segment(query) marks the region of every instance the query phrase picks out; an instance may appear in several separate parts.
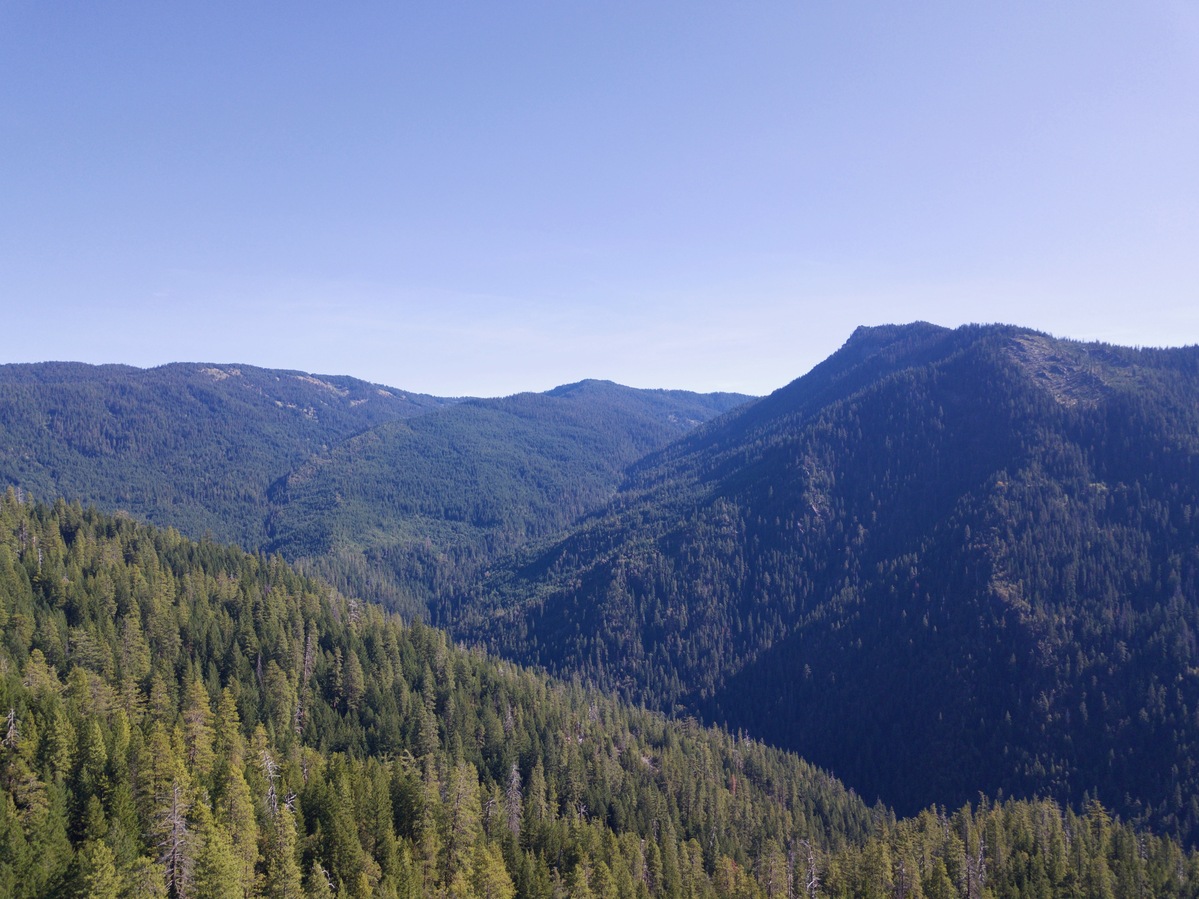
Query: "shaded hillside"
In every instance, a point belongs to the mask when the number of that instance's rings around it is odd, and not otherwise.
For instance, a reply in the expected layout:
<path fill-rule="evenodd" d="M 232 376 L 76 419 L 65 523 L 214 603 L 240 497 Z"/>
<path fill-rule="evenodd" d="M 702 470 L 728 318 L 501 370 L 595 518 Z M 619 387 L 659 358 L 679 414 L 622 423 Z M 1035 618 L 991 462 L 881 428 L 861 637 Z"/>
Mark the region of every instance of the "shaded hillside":
<path fill-rule="evenodd" d="M 0 754 L 0 894 L 17 899 L 50 896 L 270 899 L 456 897 L 460 899 L 637 899 L 913 896 L 1193 896 L 1199 885 L 1199 864 L 1176 844 L 1118 823 L 1095 803 L 1081 817 L 1047 802 L 983 804 L 898 822 L 881 806 L 871 811 L 830 777 L 789 754 L 690 723 L 680 723 L 450 646 L 442 632 L 403 623 L 299 575 L 283 563 L 59 503 L 52 507 L 22 504 L 11 490 L 0 501 Z"/>
<path fill-rule="evenodd" d="M 262 541 L 266 491 L 270 484 L 306 458 L 380 422 L 422 413 L 451 401 L 406 393 L 351 378 L 261 369 L 243 365 L 173 364 L 151 369 L 71 363 L 0 365 L 0 483 L 14 484 L 40 495 L 75 497 L 200 536 L 206 532 L 253 547 Z"/>
<path fill-rule="evenodd" d="M 539 394 L 522 394 L 500 399 L 469 400 L 431 415 L 385 424 L 352 438 L 296 469 L 272 490 L 271 549 L 305 562 L 343 588 L 382 600 L 410 615 L 430 608 L 437 616 L 441 597 L 470 585 L 484 567 L 524 543 L 553 535 L 611 498 L 630 463 L 749 398 L 739 395 L 632 389 L 608 382 L 586 381 Z"/>
<path fill-rule="evenodd" d="M 638 465 L 613 506 L 557 545 L 464 600 L 462 628 L 496 648 L 557 670 L 572 670 L 664 708 L 693 710 L 801 752 L 862 791 L 910 811 L 930 801 L 954 805 L 981 792 L 1051 795 L 1077 803 L 1087 795 L 1195 838 L 1199 812 L 1199 646 L 1199 349 L 1141 351 L 1068 342 L 1009 327 L 939 328 L 915 325 L 859 330 L 840 352 L 791 385 L 692 434 Z"/>

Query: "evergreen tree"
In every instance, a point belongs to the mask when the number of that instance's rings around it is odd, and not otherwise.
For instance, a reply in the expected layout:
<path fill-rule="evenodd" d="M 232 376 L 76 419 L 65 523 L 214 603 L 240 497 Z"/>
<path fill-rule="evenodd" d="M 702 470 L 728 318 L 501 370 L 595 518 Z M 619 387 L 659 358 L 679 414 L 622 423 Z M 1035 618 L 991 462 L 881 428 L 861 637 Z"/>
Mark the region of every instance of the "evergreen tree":
<path fill-rule="evenodd" d="M 195 896 L 207 899 L 243 899 L 245 893 L 243 889 L 240 866 L 229 836 L 213 816 L 205 803 L 200 802 L 195 805 L 195 824 L 194 837 L 196 844 L 193 887 Z"/>
<path fill-rule="evenodd" d="M 264 852 L 265 862 L 265 879 L 262 892 L 264 899 L 303 899 L 304 893 L 302 886 L 301 873 L 296 855 L 297 845 L 295 823 L 291 812 L 283 805 L 274 815 L 267 830 L 267 846 Z"/>

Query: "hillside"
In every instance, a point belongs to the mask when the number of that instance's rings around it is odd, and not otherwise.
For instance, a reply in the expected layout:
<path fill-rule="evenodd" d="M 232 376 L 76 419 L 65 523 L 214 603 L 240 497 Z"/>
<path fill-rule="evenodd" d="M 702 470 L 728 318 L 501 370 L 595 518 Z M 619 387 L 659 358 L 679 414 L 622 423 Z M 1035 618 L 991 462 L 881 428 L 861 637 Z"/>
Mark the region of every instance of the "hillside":
<path fill-rule="evenodd" d="M 410 616 L 439 615 L 441 596 L 466 584 L 491 560 L 527 541 L 555 533 L 611 498 L 630 463 L 749 398 L 738 395 L 635 389 L 589 380 L 547 392 L 484 400 L 453 400 L 413 394 L 349 378 L 225 365 L 174 364 L 152 369 L 67 363 L 0 366 L 0 485 L 10 484 L 37 495 L 75 498 L 181 531 L 281 553 L 350 591 L 380 601 Z"/>
<path fill-rule="evenodd" d="M 679 722 L 451 646 L 441 632 L 397 620 L 300 575 L 283 563 L 58 502 L 52 507 L 21 502 L 11 489 L 0 501 L 0 707 L 7 710 L 0 742 L 0 894 L 17 899 L 54 896 L 250 899 L 284 897 L 459 897 L 463 899 L 688 897 L 1078 895 L 1192 896 L 1199 887 L 1199 861 L 1172 842 L 1117 823 L 1096 803 L 1080 816 L 1047 802 L 988 804 L 897 821 L 881 806 L 871 810 L 833 779 L 789 754 L 729 734 Z"/>
<path fill-rule="evenodd" d="M 453 401 L 403 392 L 351 378 L 262 369 L 244 365 L 173 364 L 147 370 L 117 365 L 94 366 L 75 363 L 0 365 L 0 483 L 13 484 L 38 495 L 77 498 L 199 536 L 207 533 L 252 547 L 262 542 L 266 491 L 272 483 L 306 458 L 378 423 L 420 414 Z"/>
<path fill-rule="evenodd" d="M 538 394 L 522 394 L 500 399 L 468 400 L 434 414 L 384 424 L 351 438 L 294 470 L 271 490 L 270 549 L 304 562 L 345 589 L 371 596 L 409 614 L 430 610 L 439 617 L 442 598 L 471 585 L 488 564 L 526 543 L 555 535 L 611 498 L 630 464 L 715 416 L 749 399 L 740 395 L 633 389 L 606 382 L 586 381 Z"/>
<path fill-rule="evenodd" d="M 729 723 L 829 767 L 867 797 L 879 796 L 908 814 L 930 801 L 955 805 L 978 794 L 1049 795 L 1077 804 L 1089 796 L 1194 840 L 1199 819 L 1199 660 L 1195 636 L 1199 626 L 1199 349 L 1137 350 L 1074 343 L 1015 328 L 914 326 L 859 329 L 840 351 L 803 378 L 702 428 L 635 466 L 615 502 L 563 540 L 461 598 L 460 630 L 495 648 L 557 671 L 576 671 L 640 701 Z"/>

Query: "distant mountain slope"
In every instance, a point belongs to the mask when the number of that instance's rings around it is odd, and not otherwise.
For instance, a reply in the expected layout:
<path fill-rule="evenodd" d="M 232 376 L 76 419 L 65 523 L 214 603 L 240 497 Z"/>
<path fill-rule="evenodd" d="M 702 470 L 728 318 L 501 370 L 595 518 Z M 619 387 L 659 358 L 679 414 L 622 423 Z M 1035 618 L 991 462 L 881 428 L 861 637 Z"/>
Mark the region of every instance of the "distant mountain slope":
<path fill-rule="evenodd" d="M 272 490 L 271 549 L 304 561 L 345 589 L 387 600 L 391 606 L 409 613 L 429 607 L 438 612 L 441 597 L 470 585 L 485 566 L 526 542 L 551 536 L 610 499 L 631 463 L 713 417 L 749 399 L 741 395 L 634 389 L 602 381 L 583 381 L 543 393 L 466 401 L 432 415 L 384 424 L 340 444 L 293 471 Z"/>
<path fill-rule="evenodd" d="M 0 484 L 12 484 L 39 496 L 77 498 L 199 536 L 207 533 L 249 548 L 263 548 L 303 562 L 347 590 L 385 602 L 409 615 L 424 614 L 450 586 L 460 587 L 490 560 L 527 540 L 551 535 L 610 498 L 630 463 L 744 400 L 744 395 L 632 389 L 594 380 L 502 399 L 461 401 L 414 394 L 349 378 L 229 365 L 177 364 L 146 370 L 123 366 L 48 363 L 0 366 Z"/>
<path fill-rule="evenodd" d="M 198 535 L 208 531 L 221 538 L 252 546 L 261 542 L 265 492 L 271 483 L 310 455 L 381 422 L 422 413 L 453 401 L 397 391 L 351 378 L 262 369 L 244 365 L 173 364 L 147 370 L 117 365 L 94 366 L 75 363 L 0 365 L 0 483 L 16 484 L 40 496 L 78 498 Z"/>
<path fill-rule="evenodd" d="M 578 672 L 659 706 L 697 711 L 803 753 L 865 793 L 909 811 L 929 801 L 955 804 L 978 793 L 1048 794 L 1078 802 L 1089 792 L 1131 816 L 1144 816 L 1194 839 L 1199 814 L 1199 348 L 1141 351 L 1058 340 L 1030 331 L 996 325 L 949 330 L 923 325 L 858 330 L 838 353 L 796 382 L 703 428 L 640 463 L 609 510 L 467 599 L 460 630 L 523 659 Z"/>

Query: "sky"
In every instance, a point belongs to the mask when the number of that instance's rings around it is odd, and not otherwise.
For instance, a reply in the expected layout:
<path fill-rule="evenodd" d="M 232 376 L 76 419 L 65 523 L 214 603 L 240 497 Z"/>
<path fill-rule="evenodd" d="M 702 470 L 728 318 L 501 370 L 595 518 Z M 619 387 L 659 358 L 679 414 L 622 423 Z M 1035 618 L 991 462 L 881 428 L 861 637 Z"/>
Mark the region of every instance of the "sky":
<path fill-rule="evenodd" d="M 150 2 L 72 3 L 0 0 L 0 363 L 65 359 L 150 366 L 175 361 L 233 362 L 357 377 L 426 394 L 496 396 L 597 377 L 635 386 L 766 393 L 794 379 L 836 350 L 858 325 L 925 320 L 945 325 L 1002 321 L 1079 339 L 1152 346 L 1199 343 L 1199 1 L 945 2 L 584 2 Z"/>

